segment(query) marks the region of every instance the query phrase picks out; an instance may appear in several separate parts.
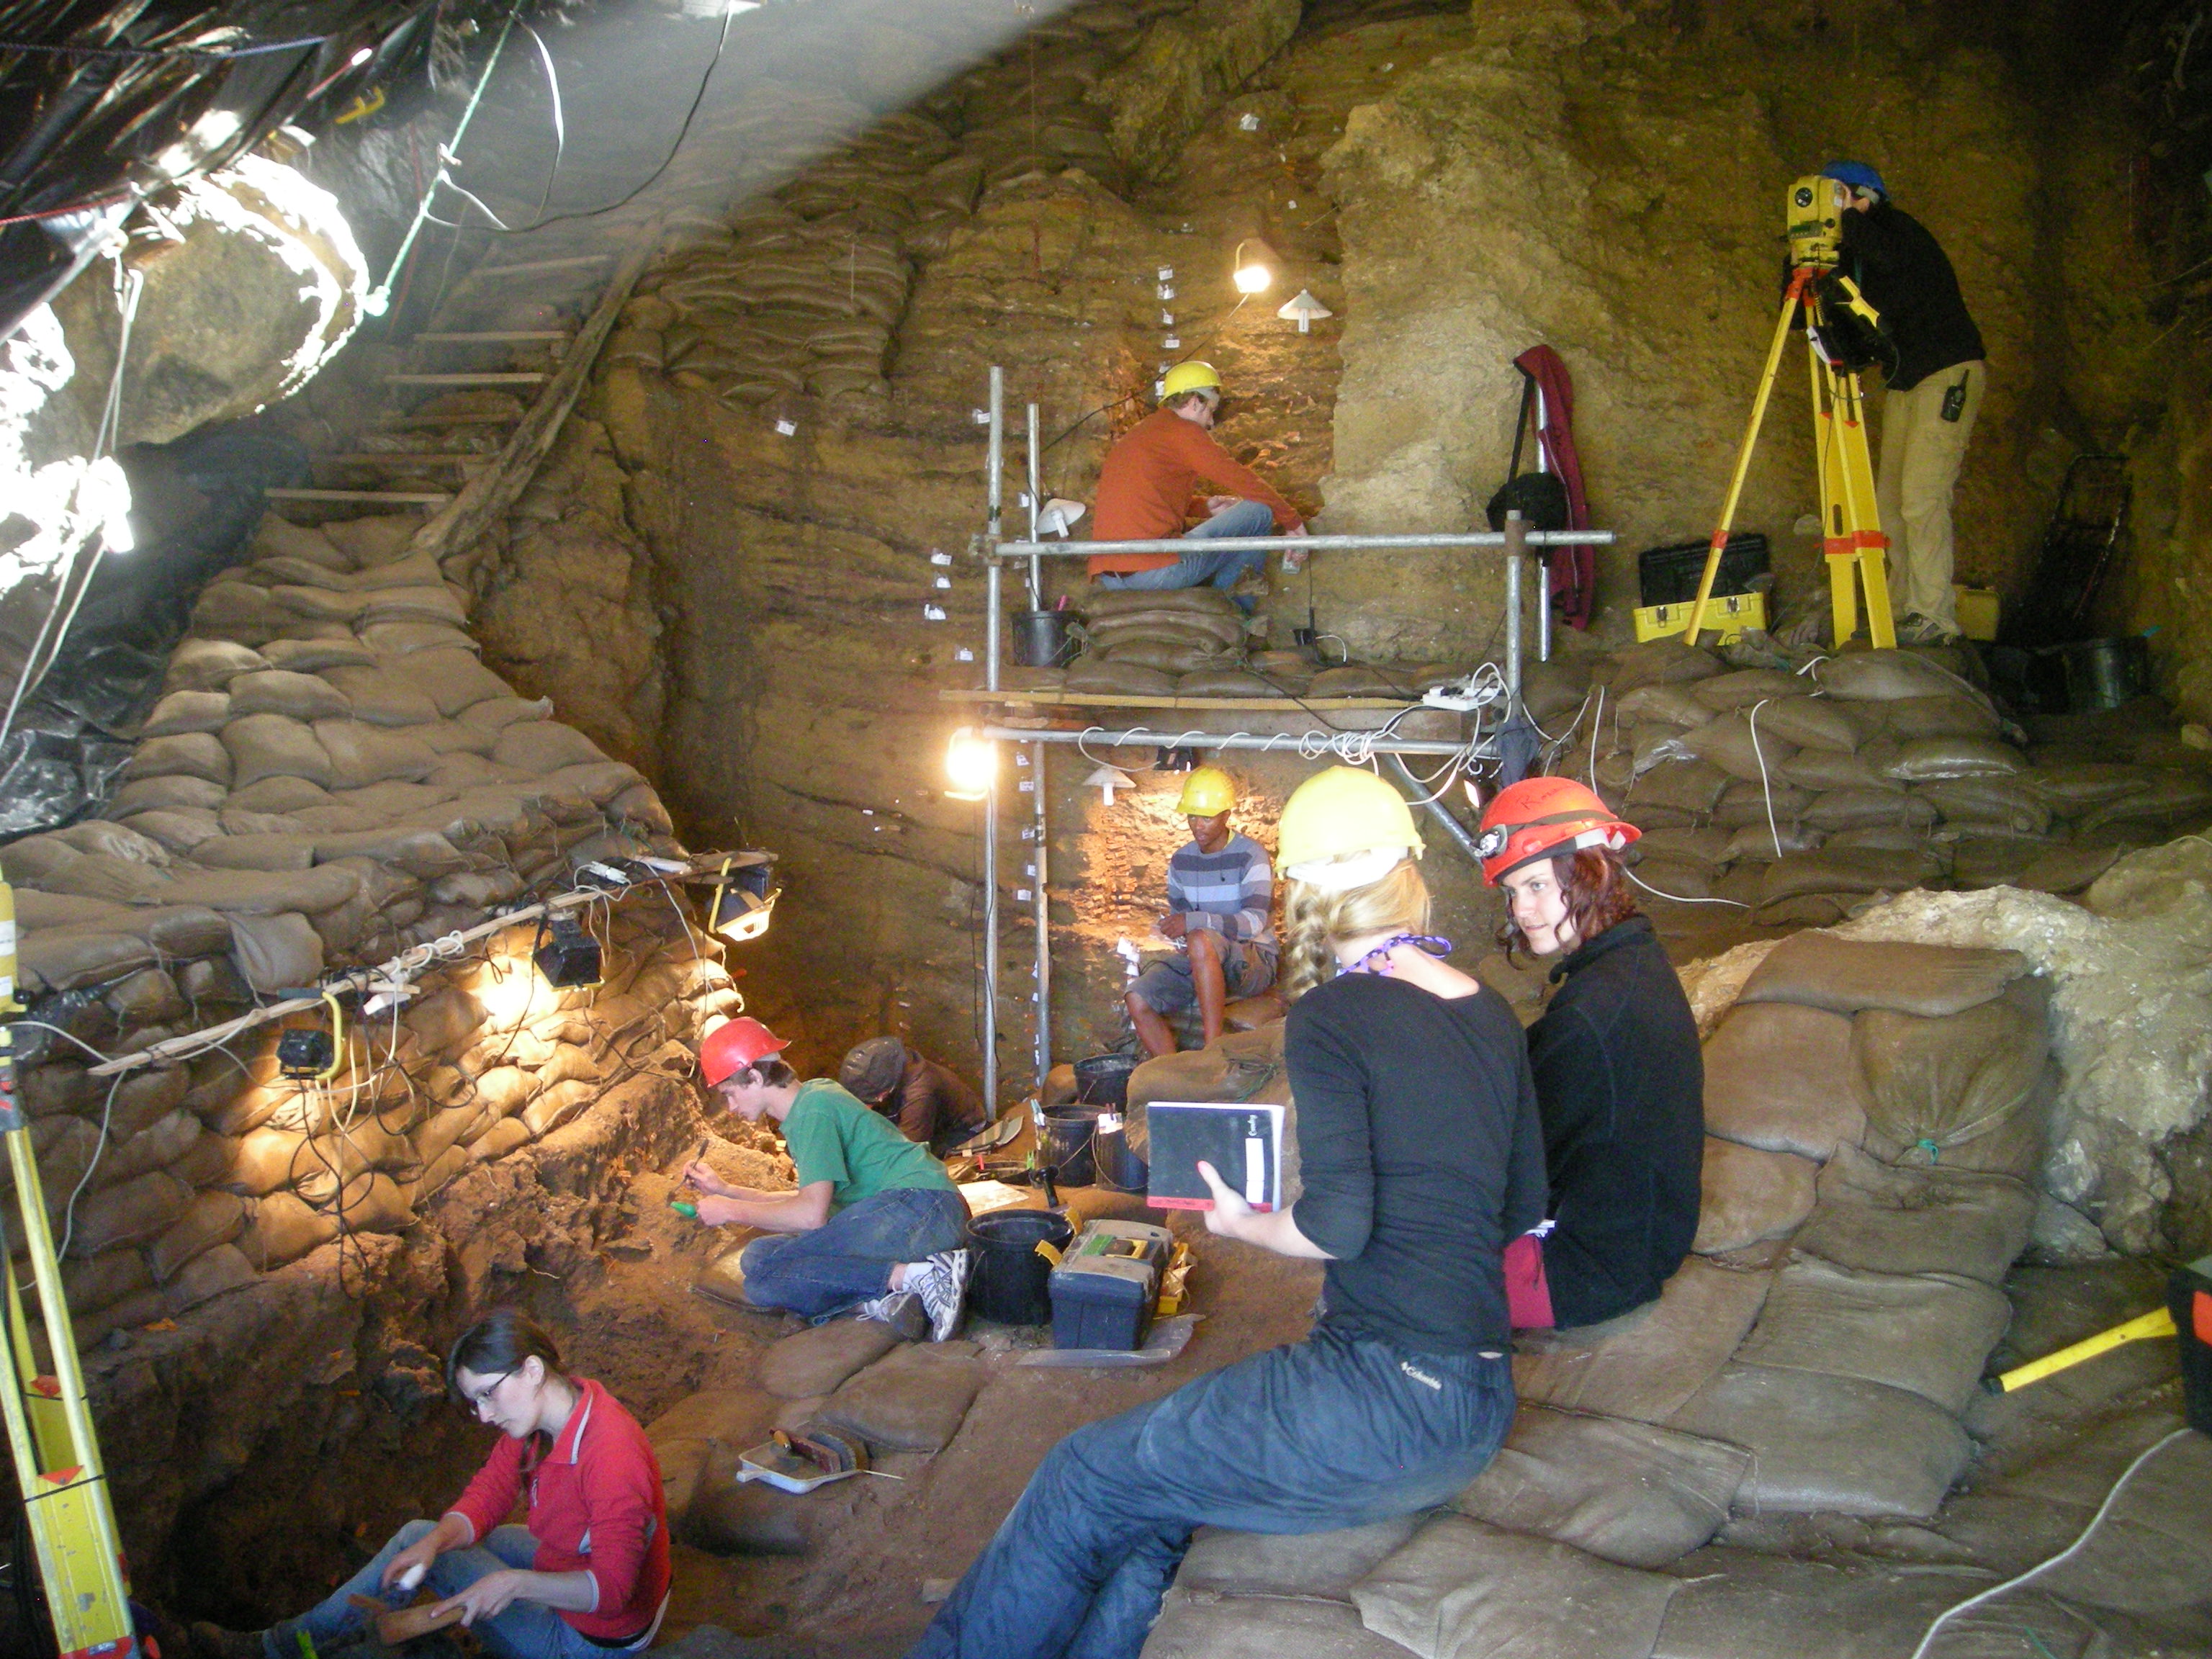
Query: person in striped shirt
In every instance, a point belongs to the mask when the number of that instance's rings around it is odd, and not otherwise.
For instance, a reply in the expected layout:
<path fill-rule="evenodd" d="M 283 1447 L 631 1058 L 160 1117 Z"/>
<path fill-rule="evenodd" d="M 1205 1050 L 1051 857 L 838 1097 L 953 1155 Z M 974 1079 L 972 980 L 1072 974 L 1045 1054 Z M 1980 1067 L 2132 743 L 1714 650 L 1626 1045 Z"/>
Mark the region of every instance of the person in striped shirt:
<path fill-rule="evenodd" d="M 1231 779 L 1217 767 L 1198 767 L 1188 775 L 1176 809 L 1185 815 L 1194 839 L 1170 858 L 1167 872 L 1167 910 L 1158 932 L 1181 945 L 1179 955 L 1153 963 L 1130 986 L 1125 1003 L 1139 1037 L 1152 1057 L 1176 1052 L 1176 1033 L 1166 1017 L 1197 1006 L 1206 1042 L 1220 1036 L 1228 1000 L 1261 995 L 1274 983 L 1277 952 L 1270 923 L 1273 881 L 1269 855 L 1258 843 L 1229 827 L 1236 793 Z"/>

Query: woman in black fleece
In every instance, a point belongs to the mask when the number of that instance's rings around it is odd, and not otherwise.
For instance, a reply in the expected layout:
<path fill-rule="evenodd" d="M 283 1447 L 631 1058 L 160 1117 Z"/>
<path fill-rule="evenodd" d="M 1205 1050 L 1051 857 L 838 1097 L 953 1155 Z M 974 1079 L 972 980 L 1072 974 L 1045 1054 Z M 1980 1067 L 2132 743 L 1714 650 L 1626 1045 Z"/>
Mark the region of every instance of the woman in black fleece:
<path fill-rule="evenodd" d="M 1620 852 L 1640 833 L 1615 817 L 1593 793 L 1562 777 L 1528 779 L 1499 793 L 1485 813 L 1480 848 L 1486 883 L 1505 888 L 1510 917 L 1499 938 L 1509 951 L 1557 959 L 1548 977 L 1559 988 L 1527 1036 L 1547 1146 L 1550 1227 L 1540 1247 L 1520 1245 L 1508 1259 L 1516 1287 L 1516 1325 L 1583 1327 L 1606 1322 L 1654 1302 L 1690 1249 L 1698 1223 L 1704 1133 L 1701 1053 L 1694 1017 L 1649 920 L 1637 912 Z"/>

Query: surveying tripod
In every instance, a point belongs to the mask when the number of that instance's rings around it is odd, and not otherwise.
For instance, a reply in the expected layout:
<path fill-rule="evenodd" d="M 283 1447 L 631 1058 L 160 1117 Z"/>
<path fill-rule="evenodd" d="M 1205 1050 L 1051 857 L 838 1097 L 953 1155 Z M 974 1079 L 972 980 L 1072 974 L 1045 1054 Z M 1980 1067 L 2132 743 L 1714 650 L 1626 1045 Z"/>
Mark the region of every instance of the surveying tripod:
<path fill-rule="evenodd" d="M 0 1130 L 21 1218 L 22 1236 L 52 1369 L 40 1370 L 4 1220 L 0 1222 L 0 1260 L 6 1260 L 4 1316 L 8 1364 L 0 1364 L 0 1410 L 61 1659 L 138 1659 L 140 1646 L 134 1626 L 116 1521 L 92 1420 L 25 1111 L 16 1090 L 13 1034 L 4 1017 L 23 1012 L 15 995 L 17 963 L 13 892 L 0 881 Z M 17 1560 L 12 1568 L 18 1576 L 29 1572 L 31 1563 Z"/>
<path fill-rule="evenodd" d="M 1835 642 L 1839 647 L 1857 631 L 1857 587 L 1863 584 L 1869 636 L 1876 647 L 1895 647 L 1886 567 L 1887 538 L 1881 532 L 1858 371 L 1822 331 L 1840 323 L 1830 307 L 1839 306 L 1871 328 L 1879 316 L 1850 278 L 1836 273 L 1841 247 L 1840 187 L 1823 177 L 1797 179 L 1789 189 L 1787 228 L 1791 268 L 1764 369 L 1685 635 L 1686 643 L 1696 645 L 1789 336 L 1801 314 L 1807 340 L 1824 541 L 1830 580 Z"/>

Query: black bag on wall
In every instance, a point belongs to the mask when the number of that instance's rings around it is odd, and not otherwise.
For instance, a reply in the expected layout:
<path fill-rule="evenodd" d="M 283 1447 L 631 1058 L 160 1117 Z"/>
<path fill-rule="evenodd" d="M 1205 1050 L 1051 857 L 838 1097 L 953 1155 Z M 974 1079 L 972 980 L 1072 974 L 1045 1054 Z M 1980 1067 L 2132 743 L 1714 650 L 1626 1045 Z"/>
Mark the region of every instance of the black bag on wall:
<path fill-rule="evenodd" d="M 1502 532 L 1509 512 L 1518 510 L 1531 531 L 1559 531 L 1570 528 L 1570 507 L 1564 481 L 1558 474 L 1542 471 L 1522 474 L 1519 471 L 1522 447 L 1532 412 L 1535 392 L 1535 380 L 1523 371 L 1523 389 L 1516 423 L 1508 480 L 1491 496 L 1486 510 L 1491 531 Z"/>

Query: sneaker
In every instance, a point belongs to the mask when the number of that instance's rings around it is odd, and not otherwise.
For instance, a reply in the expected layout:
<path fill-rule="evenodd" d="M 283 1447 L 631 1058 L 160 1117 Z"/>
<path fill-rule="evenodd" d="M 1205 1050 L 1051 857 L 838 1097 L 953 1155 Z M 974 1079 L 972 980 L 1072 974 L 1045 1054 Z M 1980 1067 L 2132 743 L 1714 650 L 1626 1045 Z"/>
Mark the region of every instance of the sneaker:
<path fill-rule="evenodd" d="M 921 1342 L 931 1336 L 932 1319 L 921 1295 L 910 1291 L 889 1292 L 862 1304 L 857 1310 L 858 1317 L 889 1325 L 902 1342 Z"/>
<path fill-rule="evenodd" d="M 924 1262 L 908 1265 L 905 1288 L 917 1296 L 929 1316 L 932 1341 L 949 1340 L 959 1329 L 964 1311 L 965 1295 L 973 1265 L 972 1254 L 963 1249 L 933 1254 Z"/>
<path fill-rule="evenodd" d="M 262 1632 L 234 1632 L 207 1621 L 194 1621 L 188 1630 L 190 1646 L 193 1659 L 265 1659 L 266 1650 Z"/>
<path fill-rule="evenodd" d="M 1946 644 L 1958 638 L 1958 633 L 1935 620 L 1917 613 L 1909 613 L 1896 627 L 1896 637 L 1901 645 L 1931 646 Z"/>

